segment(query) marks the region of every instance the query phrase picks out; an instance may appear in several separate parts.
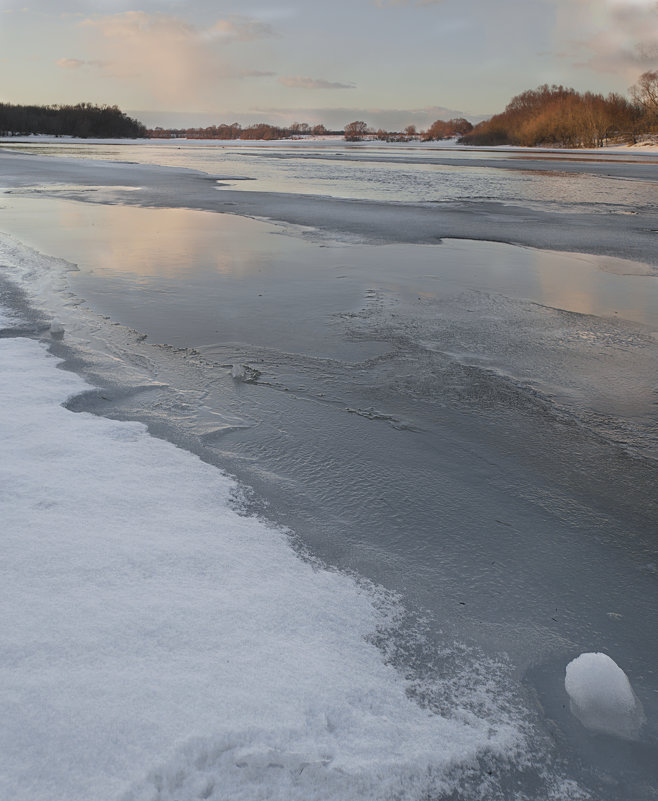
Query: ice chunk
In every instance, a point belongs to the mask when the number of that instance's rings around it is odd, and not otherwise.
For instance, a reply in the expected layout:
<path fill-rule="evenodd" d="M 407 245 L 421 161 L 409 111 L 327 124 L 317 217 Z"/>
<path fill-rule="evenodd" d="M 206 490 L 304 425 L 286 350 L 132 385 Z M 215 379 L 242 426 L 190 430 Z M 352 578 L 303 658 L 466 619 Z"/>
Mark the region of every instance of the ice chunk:
<path fill-rule="evenodd" d="M 645 718 L 641 703 L 635 694 L 625 673 L 610 657 L 602 653 L 584 653 L 566 665 L 565 688 L 570 700 L 571 711 L 585 727 L 593 731 L 615 735 L 628 739 L 635 739 L 638 735 Z"/>
<path fill-rule="evenodd" d="M 64 328 L 63 324 L 58 321 L 53 320 L 50 326 L 49 331 L 52 337 L 57 338 L 62 338 L 64 334 Z"/>
<path fill-rule="evenodd" d="M 244 365 L 234 364 L 231 371 L 232 378 L 238 381 L 244 381 L 246 378 L 246 371 Z"/>

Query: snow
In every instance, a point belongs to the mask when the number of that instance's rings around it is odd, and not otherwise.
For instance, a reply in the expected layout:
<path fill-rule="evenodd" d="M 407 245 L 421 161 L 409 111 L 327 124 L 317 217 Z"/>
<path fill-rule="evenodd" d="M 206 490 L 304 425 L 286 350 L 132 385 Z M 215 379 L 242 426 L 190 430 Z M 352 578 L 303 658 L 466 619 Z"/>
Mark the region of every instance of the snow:
<path fill-rule="evenodd" d="M 177 147 L 183 146 L 188 147 L 193 146 L 248 147 L 253 146 L 264 147 L 316 145 L 328 145 L 345 144 L 344 136 L 340 134 L 312 135 L 271 140 L 252 140 L 246 139 L 228 140 L 188 138 L 184 137 L 146 139 L 116 138 L 83 138 L 68 136 L 58 136 L 43 134 L 30 134 L 28 135 L 0 136 L 0 144 L 30 144 L 43 145 L 52 144 L 69 145 L 73 144 L 86 145 L 150 145 Z M 417 138 L 407 141 L 385 142 L 372 137 L 367 137 L 358 144 L 394 149 L 452 149 L 472 151 L 516 151 L 525 153 L 592 154 L 635 153 L 658 153 L 658 142 L 651 138 L 634 144 L 609 144 L 602 148 L 523 147 L 516 145 L 487 146 L 481 147 L 459 145 L 457 139 L 423 141 Z"/>
<path fill-rule="evenodd" d="M 606 152 L 618 151 L 621 152 L 633 152 L 658 153 L 658 141 L 654 136 L 652 138 L 637 142 L 636 144 L 618 145 L 611 145 L 603 149 Z"/>
<path fill-rule="evenodd" d="M 636 739 L 644 720 L 644 715 L 640 701 L 636 696 L 624 671 L 608 655 L 601 653 L 583 653 L 567 665 L 565 679 L 565 688 L 570 699 L 571 711 L 585 727 L 595 732 L 615 735 L 628 739 Z"/>
<path fill-rule="evenodd" d="M 45 134 L 32 134 L 22 135 L 0 136 L 0 143 L 15 144 L 57 144 L 68 145 L 72 144 L 87 145 L 146 145 L 150 143 L 158 145 L 189 146 L 248 146 L 252 145 L 267 146 L 303 144 L 331 143 L 344 142 L 344 136 L 340 134 L 335 134 L 299 136 L 270 140 L 260 139 L 218 139 L 188 138 L 184 136 L 146 138 L 95 138 L 91 137 L 83 138 L 65 135 L 58 136 Z"/>
<path fill-rule="evenodd" d="M 0 473 L 3 512 L 1 613 L 5 624 L 0 655 L 0 797 L 21 801 L 86 801 L 197 798 L 267 800 L 426 798 L 426 793 L 448 791 L 485 751 L 503 759 L 524 747 L 523 723 L 510 712 L 488 713 L 486 720 L 456 709 L 449 718 L 430 713 L 408 699 L 405 682 L 368 640 L 387 621 L 376 590 L 302 560 L 289 545 L 285 532 L 235 511 L 231 500 L 237 488 L 233 480 L 188 452 L 150 436 L 142 424 L 110 420 L 68 410 L 62 403 L 90 387 L 80 377 L 61 369 L 44 344 L 27 338 L 0 338 L 0 435 L 3 456 Z"/>
<path fill-rule="evenodd" d="M 128 144 L 141 144 L 149 140 L 141 138 L 95 138 L 91 137 L 85 138 L 76 137 L 65 135 L 58 136 L 45 134 L 29 134 L 23 135 L 17 134 L 15 135 L 9 135 L 0 137 L 0 142 L 9 144 L 12 143 L 18 144 L 22 143 L 39 144 L 85 144 L 89 145 L 96 144 L 113 144 L 117 145 Z"/>

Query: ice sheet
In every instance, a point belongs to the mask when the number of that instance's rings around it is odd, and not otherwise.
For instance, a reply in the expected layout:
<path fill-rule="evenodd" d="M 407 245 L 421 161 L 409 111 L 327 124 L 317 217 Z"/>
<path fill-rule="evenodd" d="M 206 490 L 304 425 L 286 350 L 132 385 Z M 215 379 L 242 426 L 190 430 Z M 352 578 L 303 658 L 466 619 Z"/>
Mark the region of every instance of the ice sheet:
<path fill-rule="evenodd" d="M 136 205 L 186 207 L 274 220 L 315 229 L 315 234 L 347 237 L 352 241 L 375 243 L 410 242 L 436 244 L 442 237 L 465 238 L 527 245 L 540 248 L 612 255 L 658 266 L 655 244 L 655 163 L 633 163 L 629 161 L 560 161 L 500 158 L 480 159 L 480 154 L 466 153 L 464 159 L 449 158 L 446 168 L 454 168 L 459 180 L 463 169 L 501 167 L 492 185 L 475 181 L 465 193 L 449 196 L 444 203 L 399 203 L 394 195 L 385 204 L 368 198 L 350 199 L 320 196 L 317 188 L 307 195 L 297 194 L 293 185 L 284 186 L 285 195 L 273 190 L 261 191 L 255 181 L 232 188 L 217 189 L 217 181 L 223 182 L 227 174 L 235 176 L 236 164 L 212 160 L 197 169 L 180 169 L 191 162 L 188 154 L 182 154 L 175 170 L 147 164 L 131 164 L 44 157 L 0 150 L 0 170 L 6 187 L 38 187 L 40 192 L 49 192 L 48 185 L 55 185 L 53 192 L 59 196 Z M 557 170 L 574 173 L 574 177 L 595 175 L 607 182 L 603 202 L 597 204 L 595 191 L 590 199 L 590 211 L 580 206 L 577 182 L 570 191 L 575 204 L 566 217 L 558 184 L 554 196 L 555 203 L 550 211 L 542 200 L 544 183 L 531 201 L 514 193 L 501 203 L 502 190 L 499 184 L 506 169 L 516 182 L 524 171 L 538 169 L 548 173 Z M 113 192 L 86 191 L 86 185 L 115 187 Z M 363 161 L 363 153 L 358 150 L 339 157 Z M 623 206 L 614 202 L 615 190 L 628 196 Z M 632 199 L 639 192 L 647 199 L 638 205 Z M 312 158 L 306 161 L 312 176 L 316 167 Z M 64 190 L 63 184 L 77 185 L 81 188 Z M 410 161 L 411 177 L 415 166 L 423 162 Z"/>

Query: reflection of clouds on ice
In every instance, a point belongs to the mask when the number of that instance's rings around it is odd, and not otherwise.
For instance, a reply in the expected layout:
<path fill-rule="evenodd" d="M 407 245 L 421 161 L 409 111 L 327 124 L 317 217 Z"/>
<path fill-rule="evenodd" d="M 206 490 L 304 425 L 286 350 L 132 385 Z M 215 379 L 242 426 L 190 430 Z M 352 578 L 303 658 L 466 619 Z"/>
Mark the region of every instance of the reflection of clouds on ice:
<path fill-rule="evenodd" d="M 63 409 L 60 402 L 89 388 L 79 377 L 59 369 L 41 345 L 28 339 L 0 339 L 2 464 L 0 485 L 4 492 L 3 615 L 13 622 L 5 637 L 2 666 L 5 695 L 0 751 L 2 796 L 33 801 L 113 798 L 127 783 L 138 782 L 127 798 L 327 799 L 414 798 L 455 789 L 460 775 L 487 754 L 504 763 L 523 750 L 525 725 L 512 710 L 488 697 L 501 689 L 482 688 L 485 720 L 455 704 L 446 717 L 430 713 L 408 699 L 405 682 L 367 640 L 386 620 L 374 595 L 343 574 L 315 568 L 295 555 L 282 532 L 230 509 L 233 481 L 189 453 L 148 435 L 142 424 L 113 421 Z M 165 768 L 139 783 L 152 765 L 164 762 Z M 168 752 L 193 737 L 186 746 L 167 762 Z"/>
<path fill-rule="evenodd" d="M 583 653 L 567 665 L 565 677 L 565 687 L 570 699 L 571 711 L 585 727 L 595 732 L 615 735 L 628 739 L 636 738 L 645 719 L 641 703 L 635 694 L 625 673 L 610 657 L 602 653 Z"/>

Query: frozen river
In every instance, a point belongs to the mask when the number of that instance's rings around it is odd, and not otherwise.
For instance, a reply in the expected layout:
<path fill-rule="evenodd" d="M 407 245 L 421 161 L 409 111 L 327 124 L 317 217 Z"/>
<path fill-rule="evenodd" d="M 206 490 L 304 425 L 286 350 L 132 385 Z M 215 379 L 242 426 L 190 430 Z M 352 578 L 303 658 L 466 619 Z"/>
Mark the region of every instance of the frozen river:
<path fill-rule="evenodd" d="M 478 720 L 500 734 L 513 721 L 518 734 L 481 743 L 476 737 L 446 764 L 409 762 L 400 741 L 386 741 L 414 780 L 403 793 L 369 778 L 359 798 L 654 799 L 658 790 L 657 574 L 658 374 L 658 157 L 359 146 L 328 142 L 316 145 L 234 146 L 179 144 L 21 146 L 0 156 L 5 302 L 21 314 L 21 329 L 37 339 L 54 317 L 64 325 L 65 336 L 51 341 L 53 351 L 99 388 L 72 399 L 70 409 L 146 423 L 152 433 L 181 446 L 239 479 L 232 505 L 286 528 L 297 555 L 395 594 L 395 618 L 371 636 L 416 703 L 440 720 Z M 644 713 L 638 731 L 589 729 L 571 710 L 564 683 L 567 663 L 588 651 L 606 653 L 624 670 Z M 187 793 L 196 781 L 193 737 L 230 736 L 206 720 L 197 733 L 189 720 L 167 747 L 183 746 L 170 769 L 184 771 Z M 129 798 L 151 797 L 147 769 L 167 762 L 158 744 Z M 267 771 L 257 774 L 263 798 L 277 797 Z M 345 645 L 346 668 L 359 672 L 353 642 Z M 341 784 L 320 798 L 348 798 Z M 442 778 L 433 784 L 419 778 L 433 771 Z"/>
<path fill-rule="evenodd" d="M 563 212 L 584 210 L 607 214 L 638 214 L 645 210 L 655 214 L 657 209 L 655 166 L 658 162 L 656 154 L 629 153 L 601 156 L 595 153 L 541 151 L 533 153 L 502 149 L 449 148 L 436 143 L 379 146 L 371 143 L 346 143 L 339 141 L 271 143 L 242 142 L 229 144 L 201 140 L 174 140 L 135 145 L 34 144 L 4 145 L 21 152 L 139 164 L 162 165 L 195 169 L 220 178 L 222 184 L 245 191 L 287 193 L 400 203 L 442 203 L 458 201 L 490 201 L 531 206 Z"/>

